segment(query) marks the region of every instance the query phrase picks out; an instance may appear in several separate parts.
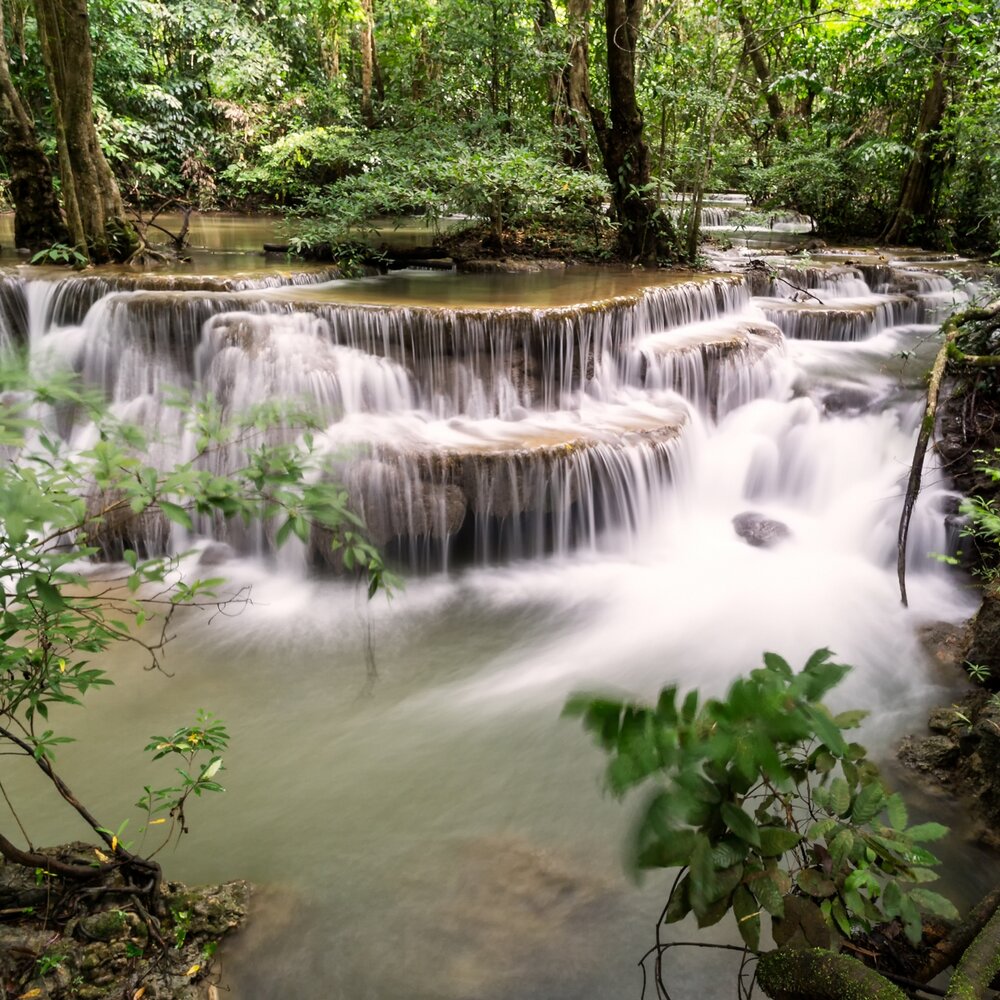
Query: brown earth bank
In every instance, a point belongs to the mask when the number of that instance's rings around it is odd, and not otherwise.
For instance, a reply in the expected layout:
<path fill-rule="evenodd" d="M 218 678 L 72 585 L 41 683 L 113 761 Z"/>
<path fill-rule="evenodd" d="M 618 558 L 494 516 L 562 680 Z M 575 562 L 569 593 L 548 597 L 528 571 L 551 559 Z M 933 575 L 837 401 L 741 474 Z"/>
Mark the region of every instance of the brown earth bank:
<path fill-rule="evenodd" d="M 156 900 L 140 900 L 112 876 L 90 882 L 68 881 L 45 870 L 6 862 L 0 865 L 0 995 L 6 1000 L 189 1000 L 213 1000 L 219 990 L 213 955 L 222 939 L 245 921 L 251 892 L 248 882 L 238 881 L 212 886 L 189 887 L 177 882 L 163 882 Z M 49 858 L 71 864 L 99 864 L 101 849 L 81 842 L 40 851 Z"/>

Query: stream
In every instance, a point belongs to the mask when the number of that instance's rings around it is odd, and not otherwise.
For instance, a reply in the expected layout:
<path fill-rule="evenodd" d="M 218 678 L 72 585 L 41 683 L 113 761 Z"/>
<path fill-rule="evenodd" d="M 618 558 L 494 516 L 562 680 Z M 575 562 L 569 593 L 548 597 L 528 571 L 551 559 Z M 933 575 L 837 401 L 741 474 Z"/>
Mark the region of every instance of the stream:
<path fill-rule="evenodd" d="M 416 272 L 334 281 L 321 269 L 228 264 L 201 274 L 69 276 L 10 265 L 0 280 L 0 342 L 28 342 L 37 364 L 72 366 L 102 388 L 119 412 L 160 431 L 167 454 L 184 454 L 183 434 L 161 401 L 168 384 L 212 393 L 224 404 L 307 393 L 330 421 L 324 440 L 378 542 L 406 577 L 402 590 L 368 603 L 359 588 L 315 567 L 308 546 L 275 554 L 245 547 L 219 568 L 233 586 L 252 585 L 252 606 L 227 615 L 184 614 L 161 675 L 122 653 L 110 665 L 116 684 L 59 721 L 80 743 L 61 762 L 70 787 L 112 826 L 125 818 L 152 773 L 138 752 L 151 734 L 170 730 L 204 707 L 226 720 L 233 735 L 222 796 L 193 804 L 190 835 L 159 858 L 170 876 L 191 882 L 246 878 L 260 886 L 254 920 L 224 951 L 223 978 L 233 1000 L 298 997 L 388 1000 L 587 1000 L 640 996 L 639 966 L 671 880 L 654 872 L 638 887 L 624 873 L 623 850 L 634 802 L 615 802 L 601 789 L 602 756 L 561 708 L 570 692 L 614 690 L 651 698 L 669 681 L 717 694 L 770 649 L 799 665 L 820 645 L 856 667 L 831 701 L 873 712 L 860 737 L 883 759 L 931 705 L 954 699 L 916 638 L 921 623 L 966 618 L 975 608 L 964 579 L 928 555 L 949 550 L 945 517 L 955 500 L 930 460 L 910 533 L 910 609 L 901 608 L 895 578 L 895 533 L 938 322 L 976 291 L 956 265 L 834 252 L 807 262 L 769 256 L 770 271 L 746 266 L 750 247 L 715 254 L 713 275 L 579 268 L 514 276 Z M 678 949 L 667 977 L 676 998 L 733 995 L 737 961 Z M 67 838 L 67 811 L 33 793 L 22 816 L 36 842 Z M 733 526 L 747 512 L 783 524 L 788 536 L 771 546 L 750 545 Z M 953 876 L 956 898 L 973 896 L 990 860 L 977 855 Z M 31 775 L 5 763 L 7 791 L 24 800 Z M 173 538 L 174 547 L 195 547 L 190 571 L 208 538 Z M 699 937 L 733 940 L 729 919 Z"/>

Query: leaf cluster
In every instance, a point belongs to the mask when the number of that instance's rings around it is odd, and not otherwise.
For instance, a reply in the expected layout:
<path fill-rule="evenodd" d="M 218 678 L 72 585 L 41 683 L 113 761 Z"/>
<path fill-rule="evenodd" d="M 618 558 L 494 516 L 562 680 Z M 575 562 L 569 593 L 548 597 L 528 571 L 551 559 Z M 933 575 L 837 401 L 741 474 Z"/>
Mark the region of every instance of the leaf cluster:
<path fill-rule="evenodd" d="M 763 666 L 734 682 L 725 698 L 701 700 L 696 690 L 680 699 L 675 686 L 664 688 L 655 706 L 581 695 L 567 703 L 566 714 L 578 716 L 610 757 L 606 772 L 608 787 L 619 797 L 637 786 L 647 790 L 629 846 L 635 869 L 680 868 L 662 919 L 669 924 L 693 912 L 700 927 L 712 925 L 732 911 L 747 948 L 758 950 L 763 914 L 771 915 L 776 942 L 835 948 L 838 939 L 899 919 L 912 942 L 920 940 L 923 912 L 957 918 L 953 905 L 923 885 L 935 878 L 936 858 L 922 845 L 948 832 L 938 823 L 911 825 L 901 796 L 888 793 L 862 745 L 846 740 L 844 733 L 860 724 L 866 712 L 829 713 L 821 700 L 849 671 L 824 649 L 814 653 L 798 673 L 776 654 L 765 654 Z"/>

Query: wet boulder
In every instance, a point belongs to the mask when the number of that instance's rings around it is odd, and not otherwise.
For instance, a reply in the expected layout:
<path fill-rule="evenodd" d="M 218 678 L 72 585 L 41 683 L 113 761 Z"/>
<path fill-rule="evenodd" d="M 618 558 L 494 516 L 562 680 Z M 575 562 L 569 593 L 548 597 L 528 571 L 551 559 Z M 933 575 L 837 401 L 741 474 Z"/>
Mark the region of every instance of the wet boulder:
<path fill-rule="evenodd" d="M 782 522 L 767 517 L 757 512 L 744 512 L 734 517 L 732 521 L 735 533 L 753 547 L 770 548 L 787 539 L 791 533 L 788 527 Z"/>

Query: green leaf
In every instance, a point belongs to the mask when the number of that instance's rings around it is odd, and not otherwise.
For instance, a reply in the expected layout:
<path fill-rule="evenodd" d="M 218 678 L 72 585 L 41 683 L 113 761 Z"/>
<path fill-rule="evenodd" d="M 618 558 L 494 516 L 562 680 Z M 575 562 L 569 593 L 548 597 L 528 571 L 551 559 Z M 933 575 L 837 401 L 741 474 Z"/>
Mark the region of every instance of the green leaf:
<path fill-rule="evenodd" d="M 813 897 L 822 898 L 833 896 L 837 891 L 836 883 L 825 877 L 815 869 L 803 869 L 798 872 L 795 879 L 796 884 L 808 895 Z"/>
<path fill-rule="evenodd" d="M 890 918 L 900 916 L 902 911 L 902 904 L 903 894 L 897 882 L 893 881 L 889 881 L 885 886 L 881 900 L 883 910 L 886 916 Z"/>
<path fill-rule="evenodd" d="M 763 661 L 768 670 L 775 672 L 784 678 L 790 678 L 794 675 L 792 669 L 785 659 L 775 653 L 765 652 L 763 655 Z"/>
<path fill-rule="evenodd" d="M 850 809 L 851 796 L 850 789 L 846 781 L 842 778 L 837 777 L 831 784 L 829 789 L 830 797 L 830 805 L 829 810 L 836 815 L 842 817 L 846 817 Z"/>
<path fill-rule="evenodd" d="M 784 914 L 783 894 L 768 873 L 761 873 L 748 882 L 749 889 L 762 907 L 773 916 L 780 917 Z"/>
<path fill-rule="evenodd" d="M 59 590 L 43 577 L 36 574 L 34 578 L 34 588 L 44 608 L 49 612 L 57 613 L 65 609 L 67 605 Z"/>
<path fill-rule="evenodd" d="M 885 792 L 878 781 L 873 781 L 863 787 L 857 796 L 851 809 L 851 818 L 857 825 L 862 825 L 868 822 L 881 812 L 885 801 Z"/>
<path fill-rule="evenodd" d="M 948 827 L 938 823 L 932 822 L 914 825 L 905 831 L 906 836 L 912 840 L 918 842 L 930 842 L 938 840 L 944 837 L 950 832 Z"/>
<path fill-rule="evenodd" d="M 783 827 L 759 827 L 758 832 L 760 841 L 759 852 L 763 857 L 779 857 L 799 844 L 803 838 L 801 834 Z"/>
<path fill-rule="evenodd" d="M 956 922 L 960 919 L 959 911 L 947 898 L 930 890 L 919 888 L 915 888 L 909 891 L 908 895 L 921 911 L 941 917 L 949 921 Z"/>
<path fill-rule="evenodd" d="M 193 523 L 189 514 L 184 508 L 176 504 L 163 500 L 159 500 L 158 504 L 164 515 L 171 521 L 188 530 L 193 530 Z"/>
<path fill-rule="evenodd" d="M 905 830 L 908 822 L 908 812 L 902 796 L 898 793 L 894 793 L 888 797 L 887 807 L 888 815 L 890 824 L 894 830 L 901 831 Z"/>
<path fill-rule="evenodd" d="M 747 856 L 748 849 L 746 844 L 734 838 L 727 838 L 716 843 L 712 848 L 712 855 L 713 863 L 717 869 L 729 868 L 745 860 Z"/>
<path fill-rule="evenodd" d="M 724 802 L 721 807 L 722 818 L 729 830 L 742 840 L 759 848 L 761 844 L 760 835 L 756 825 L 750 816 L 745 813 L 742 809 L 730 802 Z"/>
<path fill-rule="evenodd" d="M 842 867 L 854 846 L 854 836 L 850 830 L 844 829 L 839 832 L 834 838 L 830 845 L 830 854 L 833 865 L 833 869 L 831 874 L 836 875 Z"/>
<path fill-rule="evenodd" d="M 919 944 L 922 937 L 922 922 L 918 908 L 912 899 L 904 895 L 901 900 L 900 907 L 900 915 L 902 919 L 906 936 L 910 943 L 915 947 Z"/>
<path fill-rule="evenodd" d="M 751 892 L 745 886 L 741 885 L 735 891 L 732 898 L 732 907 L 740 934 L 747 947 L 753 951 L 759 950 L 761 925 L 760 914 L 760 908 Z"/>

